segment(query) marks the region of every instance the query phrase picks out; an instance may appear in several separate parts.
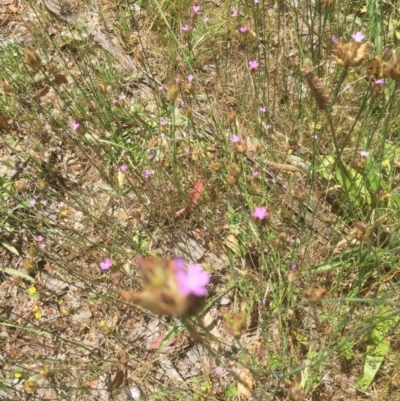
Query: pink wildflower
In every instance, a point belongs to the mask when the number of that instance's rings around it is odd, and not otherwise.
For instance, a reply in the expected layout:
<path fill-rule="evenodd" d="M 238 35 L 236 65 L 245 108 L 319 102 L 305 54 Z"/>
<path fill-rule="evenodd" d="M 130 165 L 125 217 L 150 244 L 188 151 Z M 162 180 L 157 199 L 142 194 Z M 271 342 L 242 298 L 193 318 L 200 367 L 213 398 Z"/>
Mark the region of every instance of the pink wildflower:
<path fill-rule="evenodd" d="M 46 244 L 44 243 L 40 243 L 39 246 L 42 250 L 43 249 L 46 247 Z"/>
<path fill-rule="evenodd" d="M 236 143 L 240 141 L 240 137 L 238 135 L 234 135 L 230 137 L 230 141 L 233 143 Z"/>
<path fill-rule="evenodd" d="M 260 106 L 259 111 L 262 113 L 266 113 L 267 109 L 265 106 Z"/>
<path fill-rule="evenodd" d="M 167 125 L 166 124 L 166 121 L 163 119 L 160 120 L 160 125 L 163 126 Z"/>
<path fill-rule="evenodd" d="M 80 125 L 78 122 L 74 122 L 73 121 L 72 126 L 73 131 L 77 131 L 79 129 Z"/>
<path fill-rule="evenodd" d="M 42 242 L 44 239 L 45 238 L 41 235 L 38 235 L 36 238 L 38 242 Z"/>
<path fill-rule="evenodd" d="M 257 171 L 252 171 L 252 176 L 255 178 L 259 176 L 259 172 Z"/>
<path fill-rule="evenodd" d="M 253 216 L 255 219 L 262 220 L 266 218 L 268 214 L 268 212 L 266 208 L 264 207 L 256 207 L 254 213 L 253 211 Z"/>
<path fill-rule="evenodd" d="M 178 269 L 175 275 L 180 291 L 183 296 L 188 296 L 191 294 L 200 297 L 206 296 L 208 292 L 206 288 L 210 281 L 210 277 L 209 273 L 204 270 L 200 264 L 190 264 L 187 270 L 182 269 Z"/>
<path fill-rule="evenodd" d="M 128 166 L 125 164 L 120 166 L 120 171 L 122 172 L 126 172 L 128 170 Z"/>
<path fill-rule="evenodd" d="M 362 41 L 365 37 L 366 36 L 359 31 L 352 35 L 350 36 L 354 39 L 353 40 L 359 43 L 363 42 Z"/>
<path fill-rule="evenodd" d="M 369 156 L 369 152 L 364 150 L 359 151 L 357 153 L 362 157 L 367 157 Z"/>
<path fill-rule="evenodd" d="M 231 16 L 233 17 L 237 17 L 238 15 L 238 10 L 237 9 L 233 9 L 231 12 Z"/>
<path fill-rule="evenodd" d="M 194 80 L 194 76 L 192 75 L 188 75 L 187 78 L 188 81 L 191 82 Z"/>
<path fill-rule="evenodd" d="M 375 84 L 380 85 L 384 84 L 385 80 L 386 79 L 380 78 L 375 80 Z"/>
<path fill-rule="evenodd" d="M 259 66 L 259 64 L 257 60 L 250 60 L 248 64 L 249 64 L 249 66 L 250 70 L 254 70 L 258 68 Z"/>
<path fill-rule="evenodd" d="M 183 32 L 184 30 L 186 32 L 190 30 L 190 26 L 187 24 L 185 26 L 184 24 L 181 28 Z"/>
<path fill-rule="evenodd" d="M 246 33 L 248 30 L 247 26 L 243 26 L 239 28 L 239 31 L 242 33 Z"/>
<path fill-rule="evenodd" d="M 207 16 L 205 16 L 203 20 L 204 22 L 208 22 L 209 21 L 209 17 Z"/>
<path fill-rule="evenodd" d="M 36 200 L 34 199 L 32 199 L 27 202 L 32 206 L 34 206 L 36 204 Z"/>
<path fill-rule="evenodd" d="M 145 170 L 145 172 L 143 174 L 144 178 L 146 178 L 146 179 L 151 177 L 154 173 L 153 172 L 149 170 Z"/>
<path fill-rule="evenodd" d="M 198 5 L 194 5 L 192 8 L 194 14 L 197 14 L 200 10 L 200 6 Z"/>
<path fill-rule="evenodd" d="M 338 43 L 338 39 L 336 35 L 332 35 L 331 39 L 334 44 L 337 44 Z"/>
<path fill-rule="evenodd" d="M 103 270 L 109 270 L 111 268 L 112 264 L 111 260 L 110 258 L 106 258 L 104 261 L 100 262 L 100 268 Z"/>
<path fill-rule="evenodd" d="M 223 368 L 220 366 L 219 366 L 215 368 L 215 373 L 219 375 L 221 375 L 223 372 Z"/>

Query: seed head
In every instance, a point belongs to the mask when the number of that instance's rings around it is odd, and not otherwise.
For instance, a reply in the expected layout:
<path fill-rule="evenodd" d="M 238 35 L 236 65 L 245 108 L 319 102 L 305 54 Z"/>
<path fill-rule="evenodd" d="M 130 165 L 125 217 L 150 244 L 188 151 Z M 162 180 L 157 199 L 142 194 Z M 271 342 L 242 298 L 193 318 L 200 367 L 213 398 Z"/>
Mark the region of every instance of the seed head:
<path fill-rule="evenodd" d="M 24 54 L 26 63 L 32 68 L 36 69 L 40 68 L 41 64 L 42 64 L 41 59 L 38 53 L 35 49 L 29 47 L 24 49 Z"/>
<path fill-rule="evenodd" d="M 302 70 L 307 83 L 315 99 L 320 110 L 328 110 L 330 103 L 330 97 L 328 92 L 325 86 L 322 81 L 317 75 L 310 59 L 305 59 L 304 62 L 303 68 Z"/>
<path fill-rule="evenodd" d="M 339 39 L 336 45 L 336 49 L 337 55 L 336 62 L 338 66 L 343 67 L 355 67 L 359 66 L 364 59 L 368 56 L 370 43 L 369 41 L 362 43 L 364 36 L 361 32 L 356 32 L 358 33 L 353 34 L 350 42 L 346 43 L 343 38 Z"/>

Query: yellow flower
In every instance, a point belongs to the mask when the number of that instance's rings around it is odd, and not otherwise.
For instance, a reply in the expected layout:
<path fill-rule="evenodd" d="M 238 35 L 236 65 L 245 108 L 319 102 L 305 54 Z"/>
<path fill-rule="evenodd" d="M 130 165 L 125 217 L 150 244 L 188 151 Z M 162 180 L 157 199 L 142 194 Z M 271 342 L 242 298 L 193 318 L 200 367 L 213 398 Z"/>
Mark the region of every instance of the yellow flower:
<path fill-rule="evenodd" d="M 37 291 L 36 287 L 32 286 L 31 286 L 28 291 L 29 291 L 30 294 L 35 294 Z"/>
<path fill-rule="evenodd" d="M 20 378 L 22 375 L 22 373 L 20 372 L 15 372 L 14 375 L 15 378 Z"/>
<path fill-rule="evenodd" d="M 35 313 L 35 317 L 36 319 L 40 319 L 42 317 L 42 313 L 40 310 Z"/>

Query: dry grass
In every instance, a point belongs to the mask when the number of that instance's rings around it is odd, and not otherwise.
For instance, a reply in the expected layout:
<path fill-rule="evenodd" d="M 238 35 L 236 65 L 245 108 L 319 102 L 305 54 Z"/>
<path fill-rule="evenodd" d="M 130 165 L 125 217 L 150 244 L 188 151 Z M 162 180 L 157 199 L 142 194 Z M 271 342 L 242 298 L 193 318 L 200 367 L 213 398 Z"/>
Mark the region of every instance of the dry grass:
<path fill-rule="evenodd" d="M 0 9 L 1 42 L 0 157 L 0 220 L 2 231 L 0 290 L 1 313 L 0 334 L 1 350 L 0 398 L 17 400 L 128 400 L 133 388 L 140 389 L 143 399 L 156 399 L 359 400 L 396 399 L 398 368 L 398 276 L 399 158 L 397 84 L 389 79 L 380 87 L 367 65 L 386 46 L 396 46 L 385 25 L 373 18 L 380 14 L 383 22 L 398 16 L 388 5 L 370 5 L 363 11 L 356 3 L 245 1 L 239 4 L 201 2 L 197 17 L 190 1 L 111 2 L 103 1 L 59 3 L 48 0 L 44 3 L 6 4 Z M 127 304 L 117 294 L 122 287 L 138 293 L 142 287 L 142 272 L 137 257 L 144 254 L 181 255 L 189 262 L 199 262 L 212 274 L 206 306 L 198 318 L 158 317 L 139 307 Z M 373 40 L 370 53 L 359 68 L 337 68 L 332 34 L 349 39 L 358 30 Z M 360 384 L 367 357 L 390 337 L 390 347 L 371 384 Z M 302 70 L 305 57 L 315 66 L 309 91 Z M 252 217 L 255 207 L 267 207 L 270 219 L 267 224 Z M 110 257 L 113 267 L 105 272 L 98 264 Z M 260 65 L 252 71 L 248 63 L 256 59 Z M 323 100 L 319 111 L 314 96 Z M 389 53 L 383 60 L 391 67 Z"/>

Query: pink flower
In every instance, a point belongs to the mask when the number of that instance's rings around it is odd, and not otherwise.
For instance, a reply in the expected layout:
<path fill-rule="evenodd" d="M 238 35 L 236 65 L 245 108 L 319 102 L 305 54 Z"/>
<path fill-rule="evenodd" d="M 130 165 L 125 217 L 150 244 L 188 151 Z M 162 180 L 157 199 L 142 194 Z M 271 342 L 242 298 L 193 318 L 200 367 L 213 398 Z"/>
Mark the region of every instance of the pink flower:
<path fill-rule="evenodd" d="M 181 28 L 182 30 L 187 32 L 188 31 L 190 30 L 190 27 L 187 23 L 185 26 L 184 24 Z"/>
<path fill-rule="evenodd" d="M 386 79 L 380 78 L 375 80 L 375 84 L 380 85 L 384 84 L 385 80 Z"/>
<path fill-rule="evenodd" d="M 259 172 L 257 171 L 252 171 L 252 176 L 255 178 L 259 176 Z"/>
<path fill-rule="evenodd" d="M 78 122 L 73 122 L 72 124 L 72 128 L 75 132 L 76 131 L 79 129 L 80 125 Z"/>
<path fill-rule="evenodd" d="M 100 262 L 100 268 L 103 270 L 109 270 L 111 268 L 112 264 L 111 260 L 110 258 L 106 258 L 104 261 Z"/>
<path fill-rule="evenodd" d="M 336 35 L 332 35 L 331 39 L 334 44 L 337 44 L 338 43 L 338 39 Z"/>
<path fill-rule="evenodd" d="M 121 165 L 120 167 L 120 171 L 122 172 L 126 172 L 128 170 L 128 166 L 124 164 L 125 165 Z"/>
<path fill-rule="evenodd" d="M 198 5 L 194 5 L 192 8 L 194 14 L 197 14 L 200 10 L 200 6 Z"/>
<path fill-rule="evenodd" d="M 165 90 L 164 89 L 164 86 L 160 85 L 159 87 L 158 85 L 158 90 L 161 91 Z"/>
<path fill-rule="evenodd" d="M 362 42 L 362 41 L 365 37 L 364 33 L 363 35 L 360 31 L 350 36 L 354 39 L 353 40 L 359 43 Z"/>
<path fill-rule="evenodd" d="M 254 3 L 257 4 L 258 4 L 260 0 L 254 0 Z"/>
<path fill-rule="evenodd" d="M 268 213 L 267 209 L 264 207 L 256 207 L 254 212 L 253 213 L 253 217 L 260 220 L 266 219 L 264 218 L 267 217 Z"/>
<path fill-rule="evenodd" d="M 188 296 L 191 294 L 200 297 L 206 296 L 208 292 L 206 288 L 210 281 L 210 277 L 209 273 L 204 270 L 200 264 L 190 264 L 187 270 L 182 269 L 178 269 L 175 275 L 176 280 L 178 284 L 180 292 L 184 296 Z"/>
<path fill-rule="evenodd" d="M 194 76 L 192 75 L 188 75 L 187 78 L 188 81 L 191 82 L 194 80 Z"/>
<path fill-rule="evenodd" d="M 231 16 L 233 17 L 237 17 L 238 15 L 238 10 L 237 9 L 233 9 L 231 12 Z"/>
<path fill-rule="evenodd" d="M 265 106 L 261 106 L 259 109 L 260 112 L 262 113 L 266 113 L 267 109 Z"/>
<path fill-rule="evenodd" d="M 248 30 L 247 26 L 243 26 L 239 28 L 239 31 L 242 33 L 244 33 L 248 31 Z"/>
<path fill-rule="evenodd" d="M 250 60 L 248 64 L 249 64 L 249 66 L 250 70 L 254 70 L 258 68 L 259 66 L 259 64 L 257 60 Z"/>
<path fill-rule="evenodd" d="M 38 235 L 36 238 L 38 242 L 42 242 L 44 239 L 45 238 L 41 235 Z"/>
<path fill-rule="evenodd" d="M 166 124 L 166 121 L 163 119 L 160 120 L 160 125 L 163 126 L 167 125 Z"/>
<path fill-rule="evenodd" d="M 27 202 L 32 206 L 34 206 L 36 204 L 36 200 L 34 199 L 32 199 Z"/>
<path fill-rule="evenodd" d="M 209 17 L 207 16 L 205 16 L 203 20 L 204 22 L 208 22 L 209 21 Z"/>
<path fill-rule="evenodd" d="M 223 372 L 223 368 L 220 366 L 219 366 L 215 368 L 215 373 L 219 375 L 221 375 Z"/>
<path fill-rule="evenodd" d="M 240 137 L 238 135 L 234 135 L 230 137 L 230 141 L 233 143 L 236 143 L 240 141 Z"/>
<path fill-rule="evenodd" d="M 39 246 L 42 250 L 43 249 L 46 247 L 46 244 L 44 243 L 40 243 Z"/>
<path fill-rule="evenodd" d="M 138 387 L 134 386 L 135 387 L 130 388 L 130 393 L 133 400 L 139 400 L 141 395 L 141 393 Z"/>
<path fill-rule="evenodd" d="M 126 141 L 127 144 L 130 144 L 132 141 L 129 137 Z"/>
<path fill-rule="evenodd" d="M 143 174 L 144 178 L 146 178 L 146 179 L 151 177 L 154 173 L 153 172 L 149 170 L 145 170 L 145 172 Z"/>
<path fill-rule="evenodd" d="M 369 152 L 364 150 L 359 151 L 357 153 L 362 157 L 367 157 L 369 156 Z"/>

